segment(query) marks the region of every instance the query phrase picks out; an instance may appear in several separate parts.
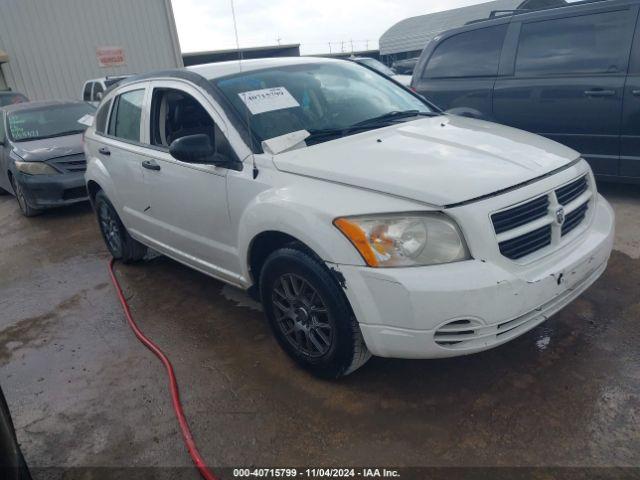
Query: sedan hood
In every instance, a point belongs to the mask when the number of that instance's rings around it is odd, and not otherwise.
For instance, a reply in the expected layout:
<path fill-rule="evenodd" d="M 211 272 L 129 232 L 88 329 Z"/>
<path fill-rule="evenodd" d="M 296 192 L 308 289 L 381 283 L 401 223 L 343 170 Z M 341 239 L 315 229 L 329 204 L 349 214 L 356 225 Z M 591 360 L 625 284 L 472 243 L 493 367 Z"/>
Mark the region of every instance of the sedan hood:
<path fill-rule="evenodd" d="M 416 120 L 339 139 L 291 151 L 273 157 L 278 170 L 341 183 L 411 199 L 437 206 L 449 205 L 481 197 L 531 180 L 563 167 L 579 157 L 577 152 L 547 139 L 515 129 L 479 120 L 447 115 Z"/>
<path fill-rule="evenodd" d="M 13 152 L 25 161 L 44 161 L 59 157 L 73 155 L 83 153 L 82 134 L 76 134 L 60 137 L 55 137 L 46 139 L 20 142 L 13 142 Z"/>

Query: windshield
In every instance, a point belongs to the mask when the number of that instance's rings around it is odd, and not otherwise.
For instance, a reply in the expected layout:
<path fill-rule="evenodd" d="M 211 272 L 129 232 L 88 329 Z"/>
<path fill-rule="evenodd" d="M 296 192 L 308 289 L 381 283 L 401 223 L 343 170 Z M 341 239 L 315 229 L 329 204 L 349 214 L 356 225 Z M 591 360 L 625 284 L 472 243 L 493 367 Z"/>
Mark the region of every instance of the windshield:
<path fill-rule="evenodd" d="M 16 93 L 14 94 L 0 94 L 0 107 L 5 106 L 21 103 L 27 102 L 28 100 L 24 95 Z"/>
<path fill-rule="evenodd" d="M 413 112 L 412 116 L 402 116 L 403 121 L 415 119 L 417 115 L 433 113 L 428 104 L 388 79 L 353 62 L 340 62 L 297 65 L 246 72 L 212 80 L 239 113 L 241 118 L 261 141 L 304 130 L 311 133 L 349 128 L 367 121 L 393 113 L 404 112 Z M 382 121 L 368 123 L 367 129 L 385 127 Z M 399 117 L 394 117 L 394 121 L 399 121 Z"/>
<path fill-rule="evenodd" d="M 9 136 L 13 142 L 29 141 L 81 133 L 88 127 L 77 122 L 87 114 L 94 115 L 95 107 L 82 103 L 77 104 L 55 105 L 13 112 L 8 115 Z"/>
<path fill-rule="evenodd" d="M 356 61 L 376 70 L 388 76 L 392 76 L 397 74 L 393 70 L 381 62 L 375 59 L 371 58 L 360 58 L 356 60 Z"/>

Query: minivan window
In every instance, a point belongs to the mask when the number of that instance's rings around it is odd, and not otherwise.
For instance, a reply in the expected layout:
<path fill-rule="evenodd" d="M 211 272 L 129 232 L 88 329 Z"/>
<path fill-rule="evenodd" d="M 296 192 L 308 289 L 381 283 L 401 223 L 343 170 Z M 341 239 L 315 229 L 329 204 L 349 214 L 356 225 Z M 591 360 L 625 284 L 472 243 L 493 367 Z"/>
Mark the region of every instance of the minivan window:
<path fill-rule="evenodd" d="M 615 11 L 522 24 L 516 63 L 516 74 L 521 76 L 530 75 L 535 76 L 546 75 L 616 73 L 626 72 L 630 45 L 635 21 L 627 10 Z"/>
<path fill-rule="evenodd" d="M 446 39 L 436 48 L 430 59 L 423 75 L 424 78 L 443 78 L 496 76 L 498 72 L 500 56 L 507 29 L 506 24 L 461 33 Z"/>
<path fill-rule="evenodd" d="M 125 140 L 136 142 L 140 142 L 140 126 L 145 89 L 141 89 L 124 93 L 117 97 L 110 123 L 108 133 L 112 136 Z"/>
<path fill-rule="evenodd" d="M 109 101 L 102 105 L 98 110 L 96 116 L 96 131 L 99 133 L 105 133 L 107 120 L 109 112 L 112 102 L 112 100 Z"/>
<path fill-rule="evenodd" d="M 86 101 L 91 101 L 92 90 L 93 82 L 87 82 L 84 87 L 83 94 L 83 100 Z"/>

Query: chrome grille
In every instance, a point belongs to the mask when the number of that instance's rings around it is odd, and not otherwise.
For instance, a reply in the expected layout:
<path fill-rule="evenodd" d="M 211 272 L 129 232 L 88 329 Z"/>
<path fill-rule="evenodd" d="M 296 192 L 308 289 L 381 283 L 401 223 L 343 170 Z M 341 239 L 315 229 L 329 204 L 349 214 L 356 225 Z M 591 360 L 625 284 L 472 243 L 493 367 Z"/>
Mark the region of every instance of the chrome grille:
<path fill-rule="evenodd" d="M 575 210 L 567 215 L 565 221 L 562 226 L 561 234 L 564 236 L 573 230 L 580 225 L 585 218 L 589 207 L 589 203 L 584 203 Z"/>
<path fill-rule="evenodd" d="M 47 162 L 55 168 L 63 173 L 69 173 L 82 172 L 86 171 L 86 159 L 84 154 L 78 154 L 55 158 Z"/>
<path fill-rule="evenodd" d="M 556 194 L 559 205 L 567 205 L 574 200 L 584 193 L 588 188 L 587 176 L 583 176 L 577 180 L 567 185 L 556 190 Z"/>
<path fill-rule="evenodd" d="M 548 196 L 543 196 L 524 204 L 496 214 L 492 215 L 492 220 L 496 233 L 502 233 L 526 224 L 536 219 L 546 216 L 548 212 L 549 200 Z"/>
<path fill-rule="evenodd" d="M 519 259 L 526 256 L 551 244 L 552 234 L 552 229 L 550 224 L 510 240 L 499 243 L 500 252 L 505 256 L 511 259 Z"/>
<path fill-rule="evenodd" d="M 491 215 L 494 230 L 497 236 L 499 249 L 502 255 L 514 261 L 528 256 L 547 247 L 560 244 L 563 238 L 583 224 L 588 214 L 590 203 L 593 197 L 593 192 L 590 188 L 590 184 L 587 174 L 550 192 L 518 205 L 512 206 Z"/>

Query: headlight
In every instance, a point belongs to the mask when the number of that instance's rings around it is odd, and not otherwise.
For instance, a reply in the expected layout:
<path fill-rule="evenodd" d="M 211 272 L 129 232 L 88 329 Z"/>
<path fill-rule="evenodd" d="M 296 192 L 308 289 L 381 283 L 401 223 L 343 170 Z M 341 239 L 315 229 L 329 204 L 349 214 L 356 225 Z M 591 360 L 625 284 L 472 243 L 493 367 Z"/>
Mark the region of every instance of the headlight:
<path fill-rule="evenodd" d="M 23 173 L 31 175 L 52 175 L 60 173 L 49 165 L 43 162 L 33 162 L 15 161 L 15 165 L 18 170 Z"/>
<path fill-rule="evenodd" d="M 442 213 L 426 213 L 424 214 L 396 214 L 338 218 L 334 222 L 335 226 L 351 241 L 368 265 L 372 267 L 422 266 L 447 263 L 470 259 L 469 253 L 457 224 Z"/>

